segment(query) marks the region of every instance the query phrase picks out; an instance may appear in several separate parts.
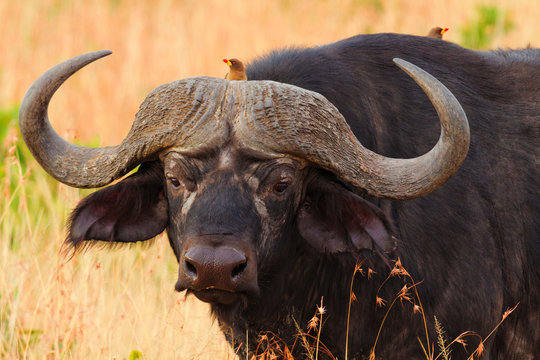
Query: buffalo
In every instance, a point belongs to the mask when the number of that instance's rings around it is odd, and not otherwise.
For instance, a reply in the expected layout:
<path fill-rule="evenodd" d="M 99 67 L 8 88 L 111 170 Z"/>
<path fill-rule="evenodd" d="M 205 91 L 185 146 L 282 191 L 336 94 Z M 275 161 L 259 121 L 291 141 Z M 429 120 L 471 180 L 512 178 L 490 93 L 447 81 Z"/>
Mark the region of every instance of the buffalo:
<path fill-rule="evenodd" d="M 540 343 L 540 261 L 539 191 L 540 49 L 476 51 L 436 39 L 394 34 L 357 35 L 322 47 L 282 49 L 257 59 L 246 66 L 247 82 L 197 76 L 156 87 L 144 100 L 128 135 L 117 147 L 89 148 L 73 145 L 60 138 L 48 122 L 47 108 L 52 95 L 71 74 L 110 52 L 97 52 L 79 56 L 51 68 L 30 87 L 20 108 L 20 128 L 27 145 L 42 167 L 57 180 L 78 188 L 98 188 L 109 184 L 139 166 L 135 173 L 84 198 L 70 216 L 67 243 L 77 250 L 99 242 L 128 243 L 147 241 L 165 230 L 180 267 L 175 288 L 208 303 L 232 346 L 244 345 L 252 355 L 270 333 L 298 357 L 306 351 L 297 335 L 313 316 L 322 298 L 325 312 L 319 343 L 337 358 L 362 359 L 371 355 L 383 359 L 422 359 L 431 349 L 425 338 L 436 339 L 435 316 L 449 342 L 467 330 L 480 335 L 467 339 L 468 347 L 453 346 L 452 359 L 467 358 L 480 344 L 486 359 L 534 359 Z"/>

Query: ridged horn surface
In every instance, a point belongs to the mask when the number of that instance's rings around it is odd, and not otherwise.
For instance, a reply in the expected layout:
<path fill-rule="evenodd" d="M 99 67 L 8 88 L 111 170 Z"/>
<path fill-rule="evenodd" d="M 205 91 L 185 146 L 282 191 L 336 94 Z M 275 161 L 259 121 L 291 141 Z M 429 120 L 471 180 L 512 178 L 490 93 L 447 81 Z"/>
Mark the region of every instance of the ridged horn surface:
<path fill-rule="evenodd" d="M 298 91 L 296 87 L 280 85 L 263 86 L 258 89 L 245 87 L 240 84 L 230 84 L 245 92 L 257 90 L 258 94 L 246 94 L 251 100 L 247 104 L 246 116 L 239 122 L 238 137 L 248 147 L 253 147 L 269 154 L 288 154 L 305 159 L 322 168 L 330 171 L 346 182 L 358 188 L 365 189 L 370 195 L 380 198 L 404 200 L 420 197 L 440 187 L 457 170 L 467 154 L 470 136 L 467 118 L 458 101 L 446 87 L 431 75 L 412 64 L 400 59 L 395 59 L 396 64 L 406 72 L 426 93 L 437 111 L 441 124 L 441 133 L 437 144 L 427 153 L 418 157 L 409 159 L 398 159 L 381 156 L 366 148 L 359 142 L 338 110 L 321 95 L 306 90 Z"/>

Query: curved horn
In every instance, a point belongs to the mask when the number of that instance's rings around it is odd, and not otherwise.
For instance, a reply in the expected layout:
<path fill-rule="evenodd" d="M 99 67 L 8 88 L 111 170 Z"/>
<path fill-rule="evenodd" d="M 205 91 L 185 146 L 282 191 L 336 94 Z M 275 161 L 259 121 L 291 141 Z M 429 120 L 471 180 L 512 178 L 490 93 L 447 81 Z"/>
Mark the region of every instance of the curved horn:
<path fill-rule="evenodd" d="M 200 144 L 209 137 L 209 129 L 217 125 L 210 119 L 217 108 L 209 99 L 216 98 L 224 91 L 225 82 L 216 82 L 193 79 L 163 85 L 153 90 L 144 101 L 128 135 L 119 145 L 110 147 L 90 148 L 74 145 L 61 138 L 51 126 L 48 117 L 48 105 L 56 90 L 75 72 L 94 61 L 110 54 L 110 51 L 98 51 L 73 58 L 55 66 L 42 75 L 28 90 L 22 102 L 19 114 L 19 122 L 22 135 L 31 152 L 43 168 L 52 176 L 62 183 L 79 188 L 92 188 L 104 186 L 122 176 L 142 162 L 157 156 L 158 152 L 164 148 L 177 144 L 188 146 Z"/>
<path fill-rule="evenodd" d="M 115 147 L 109 147 L 101 148 L 86 148 L 69 143 L 59 136 L 52 127 L 48 118 L 48 106 L 51 98 L 59 87 L 72 75 L 81 68 L 98 59 L 111 54 L 111 51 L 98 51 L 73 58 L 57 65 L 49 70 L 34 82 L 27 92 L 22 102 L 19 114 L 19 122 L 22 136 L 33 155 L 44 169 L 59 181 L 75 187 L 97 187 L 108 184 L 116 178 L 121 176 L 129 170 L 118 165 Z"/>
<path fill-rule="evenodd" d="M 305 159 L 333 173 L 346 182 L 358 188 L 364 189 L 374 197 L 400 200 L 416 198 L 431 192 L 443 184 L 460 166 L 468 151 L 470 137 L 467 118 L 460 104 L 451 92 L 430 74 L 412 64 L 400 59 L 394 59 L 394 62 L 418 83 L 431 100 L 439 116 L 441 124 L 441 134 L 437 143 L 428 153 L 413 159 L 398 159 L 381 156 L 366 148 L 358 141 L 343 117 L 335 107 L 320 94 L 290 86 L 267 82 L 266 86 L 260 85 L 255 95 L 247 95 L 255 100 L 248 111 L 254 115 L 247 118 L 241 125 L 239 131 L 244 144 L 270 155 L 288 154 Z M 270 99 L 277 105 L 272 108 L 266 105 Z M 231 83 L 230 87 L 241 87 Z"/>

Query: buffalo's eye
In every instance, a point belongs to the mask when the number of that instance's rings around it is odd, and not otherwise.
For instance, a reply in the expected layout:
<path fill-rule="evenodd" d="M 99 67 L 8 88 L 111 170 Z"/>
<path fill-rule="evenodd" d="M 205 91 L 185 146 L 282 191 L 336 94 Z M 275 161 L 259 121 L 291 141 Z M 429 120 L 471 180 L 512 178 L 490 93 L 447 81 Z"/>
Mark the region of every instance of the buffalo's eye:
<path fill-rule="evenodd" d="M 289 184 L 285 182 L 278 182 L 280 183 L 276 183 L 273 188 L 274 192 L 279 194 L 283 194 L 288 187 Z"/>
<path fill-rule="evenodd" d="M 177 177 L 172 177 L 168 178 L 168 179 L 172 186 L 175 190 L 180 188 L 181 184 Z"/>

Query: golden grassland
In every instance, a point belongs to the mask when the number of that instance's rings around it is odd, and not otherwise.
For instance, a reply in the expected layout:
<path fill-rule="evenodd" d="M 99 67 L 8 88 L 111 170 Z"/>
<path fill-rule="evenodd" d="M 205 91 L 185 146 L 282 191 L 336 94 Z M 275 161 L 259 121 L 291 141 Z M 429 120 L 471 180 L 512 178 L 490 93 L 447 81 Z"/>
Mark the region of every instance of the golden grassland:
<path fill-rule="evenodd" d="M 10 127 L 6 138 L 0 149 L 5 154 L 0 169 L 3 178 L 0 205 L 0 359 L 127 359 L 133 350 L 139 350 L 147 359 L 233 359 L 233 354 L 223 337 L 209 317 L 207 305 L 174 292 L 173 287 L 176 280 L 177 265 L 164 235 L 154 240 L 152 246 L 139 246 L 113 251 L 92 251 L 69 260 L 61 254 L 60 247 L 64 234 L 64 222 L 70 210 L 84 193 L 57 183 L 42 172 L 36 162 L 32 160 L 25 164 L 29 157 L 28 152 L 14 147 L 15 131 Z"/>
<path fill-rule="evenodd" d="M 65 138 L 108 145 L 116 144 L 125 136 L 140 103 L 151 89 L 163 83 L 191 76 L 205 75 L 221 77 L 228 71 L 221 58 L 237 57 L 248 61 L 272 49 L 286 46 L 323 44 L 360 33 L 395 32 L 424 35 L 435 24 L 450 28 L 444 39 L 460 43 L 461 30 L 476 17 L 478 5 L 488 3 L 480 0 L 421 1 L 417 0 L 338 0 L 220 1 L 214 0 L 154 1 L 102 0 L 91 1 L 33 0 L 0 0 L 0 108 L 6 109 L 18 105 L 30 84 L 49 67 L 73 56 L 94 50 L 109 49 L 115 53 L 78 73 L 62 87 L 51 103 L 50 114 L 54 126 Z M 132 350 L 138 350 L 148 359 L 229 359 L 235 356 L 210 318 L 206 305 L 173 291 L 178 267 L 165 237 L 159 236 L 151 246 L 139 246 L 111 251 L 92 250 L 69 261 L 58 253 L 64 237 L 65 220 L 78 200 L 89 192 L 69 188 L 50 179 L 28 155 L 16 134 L 16 121 L 2 123 L 0 164 L 1 185 L 0 208 L 0 359 L 127 359 Z M 540 47 L 540 2 L 533 0 L 489 1 L 508 14 L 515 24 L 511 31 L 496 33 L 491 44 L 495 47 Z"/>

